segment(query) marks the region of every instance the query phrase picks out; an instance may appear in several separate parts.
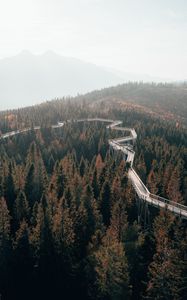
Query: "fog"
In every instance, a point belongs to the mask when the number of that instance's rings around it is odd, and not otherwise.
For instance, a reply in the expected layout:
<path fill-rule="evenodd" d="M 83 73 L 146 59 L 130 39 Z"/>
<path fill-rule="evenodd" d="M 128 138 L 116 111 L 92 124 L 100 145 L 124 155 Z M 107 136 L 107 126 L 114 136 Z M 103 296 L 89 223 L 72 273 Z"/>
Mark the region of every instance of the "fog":
<path fill-rule="evenodd" d="M 0 103 L 0 109 L 2 110 L 21 107 L 39 103 L 43 101 L 70 95 L 74 96 L 80 93 L 85 93 L 93 90 L 118 84 L 123 82 L 123 79 L 116 75 L 102 68 L 76 59 L 63 57 L 58 55 L 53 52 L 49 51 L 41 55 L 34 55 L 27 51 L 23 51 L 19 55 L 1 60 L 0 63 L 0 99 L 3 99 Z"/>
<path fill-rule="evenodd" d="M 7 0 L 1 1 L 0 20 L 0 59 L 15 56 L 25 49 L 37 55 L 41 55 L 50 49 L 59 55 L 65 57 L 72 57 L 99 66 L 104 70 L 112 70 L 114 77 L 126 78 L 123 74 L 129 74 L 129 80 L 146 78 L 141 76 L 146 73 L 149 78 L 165 80 L 185 80 L 187 76 L 187 42 L 186 38 L 187 26 L 187 2 L 183 0 L 140 0 L 52 0 Z M 22 95 L 17 97 L 38 101 L 38 98 L 42 99 L 69 93 L 73 94 L 87 90 L 87 85 L 82 89 L 76 88 L 57 89 L 51 93 L 44 92 L 38 94 L 27 89 L 27 84 L 20 88 Z M 0 102 L 5 103 L 10 84 L 3 79 L 0 88 L 2 97 Z M 101 81 L 99 85 L 93 85 L 89 83 L 90 88 L 99 88 L 107 83 Z M 11 79 L 13 75 L 7 73 L 6 77 Z M 19 66 L 21 71 L 25 70 L 23 66 Z M 138 76 L 130 76 L 134 73 Z M 82 82 L 86 80 L 82 77 Z"/>

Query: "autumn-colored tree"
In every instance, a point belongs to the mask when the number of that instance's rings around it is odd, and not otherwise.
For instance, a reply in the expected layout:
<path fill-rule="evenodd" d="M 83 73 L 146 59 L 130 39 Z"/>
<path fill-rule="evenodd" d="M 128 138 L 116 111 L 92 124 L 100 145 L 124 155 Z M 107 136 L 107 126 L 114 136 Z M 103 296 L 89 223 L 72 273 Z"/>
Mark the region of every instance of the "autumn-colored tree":
<path fill-rule="evenodd" d="M 96 297 L 99 299 L 110 299 L 114 300 L 121 299 L 130 299 L 130 289 L 129 280 L 128 265 L 127 260 L 125 254 L 124 248 L 121 242 L 118 241 L 118 236 L 117 238 L 116 233 L 111 227 L 107 232 L 103 239 L 100 247 L 94 254 L 95 260 L 95 264 L 94 268 L 96 273 L 96 287 L 98 292 Z"/>
<path fill-rule="evenodd" d="M 49 189 L 50 193 L 51 193 L 59 199 L 63 196 L 64 190 L 65 189 L 66 177 L 64 171 L 64 170 L 61 163 L 57 162 L 55 165 L 54 170 L 49 187 Z"/>
<path fill-rule="evenodd" d="M 110 224 L 111 210 L 111 190 L 110 185 L 108 181 L 105 181 L 105 182 L 102 187 L 100 195 L 100 208 L 103 218 L 103 220 L 104 224 L 108 226 Z"/>
<path fill-rule="evenodd" d="M 17 225 L 21 223 L 24 220 L 28 221 L 29 220 L 29 216 L 30 210 L 28 202 L 25 195 L 24 191 L 20 191 L 16 199 L 14 209 L 14 214 L 17 224 Z"/>
<path fill-rule="evenodd" d="M 5 176 L 4 186 L 5 184 L 4 196 L 6 200 L 8 209 L 12 213 L 13 208 L 16 195 L 15 191 L 15 187 L 13 175 L 13 168 L 11 163 L 9 163 L 8 168 L 8 173 L 6 177 Z"/>
<path fill-rule="evenodd" d="M 179 102 L 182 107 L 183 117 L 179 120 L 177 128 L 173 122 L 174 116 L 162 114 L 167 97 L 162 90 L 174 91 L 176 100 L 178 87 L 173 88 L 169 85 L 146 85 L 139 83 L 130 83 L 115 88 L 99 91 L 75 98 L 58 99 L 33 107 L 0 113 L 0 133 L 31 127 L 31 131 L 27 131 L 0 140 L 0 293 L 3 299 L 70 299 L 79 298 L 83 300 L 138 299 L 146 298 L 155 299 L 186 299 L 187 257 L 187 242 L 186 221 L 163 211 L 157 218 L 158 208 L 150 206 L 150 220 L 149 227 L 143 227 L 137 221 L 137 209 L 134 189 L 128 177 L 130 165 L 119 151 L 109 151 L 108 139 L 121 136 L 120 132 L 106 129 L 106 124 L 97 122 L 65 122 L 62 127 L 51 128 L 51 124 L 71 119 L 98 117 L 124 120 L 124 126 L 135 127 L 138 135 L 137 142 L 133 146 L 136 153 L 134 163 L 135 169 L 151 191 L 171 200 L 187 204 L 186 156 L 187 136 L 182 124 L 185 115 L 184 94 L 186 86 L 182 87 L 182 96 L 176 105 L 174 114 L 178 112 Z M 135 104 L 142 92 L 141 107 Z M 136 100 L 132 105 L 124 99 L 131 99 L 135 96 Z M 156 97 L 160 99 L 161 111 L 157 103 Z M 168 104 L 173 99 L 169 93 Z M 149 101 L 145 98 L 148 90 Z M 34 126 L 42 126 L 35 131 Z M 143 102 L 147 103 L 145 111 Z M 18 120 L 16 124 L 11 120 Z"/>
<path fill-rule="evenodd" d="M 39 201 L 42 195 L 46 189 L 48 183 L 48 179 L 45 166 L 42 157 L 40 150 L 37 147 L 35 143 L 32 143 L 30 147 L 27 157 L 26 168 L 25 189 L 25 192 L 30 205 L 33 206 L 36 201 Z"/>
<path fill-rule="evenodd" d="M 0 294 L 4 295 L 5 292 L 8 287 L 8 276 L 10 272 L 11 251 L 11 246 L 10 225 L 10 217 L 9 212 L 7 208 L 6 202 L 4 198 L 0 198 Z"/>
<path fill-rule="evenodd" d="M 174 169 L 171 174 L 170 180 L 169 180 L 167 188 L 167 192 L 169 199 L 170 199 L 175 202 L 179 202 L 179 203 L 183 202 L 183 198 L 181 194 L 181 167 L 179 163 Z"/>
<path fill-rule="evenodd" d="M 181 272 L 182 272 L 180 256 L 179 255 L 179 249 L 175 249 L 173 243 L 171 233 L 172 235 L 172 224 L 175 218 L 166 212 L 162 212 L 155 220 L 154 225 L 154 233 L 156 241 L 156 252 L 153 258 L 153 260 L 149 267 L 149 273 L 150 279 L 147 286 L 147 299 L 161 299 L 165 300 L 174 299 L 180 299 L 180 292 L 179 292 L 181 284 Z"/>

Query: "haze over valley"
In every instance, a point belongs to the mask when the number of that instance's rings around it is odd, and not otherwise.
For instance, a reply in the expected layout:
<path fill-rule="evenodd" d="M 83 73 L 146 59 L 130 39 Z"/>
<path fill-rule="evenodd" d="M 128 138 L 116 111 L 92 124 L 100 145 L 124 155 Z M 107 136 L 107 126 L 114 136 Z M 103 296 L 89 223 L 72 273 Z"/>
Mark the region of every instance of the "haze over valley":
<path fill-rule="evenodd" d="M 83 94 L 94 90 L 117 85 L 129 81 L 153 81 L 157 82 L 162 80 L 160 78 L 141 74 L 127 73 L 104 67 L 98 66 L 92 63 L 88 63 L 78 59 L 61 56 L 52 51 L 47 51 L 43 54 L 39 55 L 35 55 L 25 49 L 17 55 L 0 60 L 0 110 L 12 109 L 32 105 L 56 98 L 61 98 L 65 96 L 74 96 L 78 94 Z"/>
<path fill-rule="evenodd" d="M 33 55 L 28 51 L 24 51 L 14 57 L 6 58 L 0 61 L 0 109 L 8 109 L 32 105 L 40 102 L 58 97 L 58 98 L 69 95 L 73 96 L 79 93 L 84 93 L 96 89 L 121 83 L 123 80 L 116 75 L 100 67 L 76 59 L 63 57 L 58 55 L 51 51 L 46 52 L 42 55 Z"/>

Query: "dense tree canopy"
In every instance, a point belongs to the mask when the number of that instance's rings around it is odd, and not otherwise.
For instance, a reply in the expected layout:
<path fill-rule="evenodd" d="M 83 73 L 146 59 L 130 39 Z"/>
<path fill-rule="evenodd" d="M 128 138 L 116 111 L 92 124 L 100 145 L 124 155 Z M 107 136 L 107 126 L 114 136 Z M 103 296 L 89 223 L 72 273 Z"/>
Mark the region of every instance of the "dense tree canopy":
<path fill-rule="evenodd" d="M 99 299 L 107 300 L 128 299 L 186 299 L 187 258 L 186 254 L 187 246 L 186 221 L 180 219 L 168 212 L 149 207 L 148 211 L 149 217 L 138 218 L 141 209 L 137 206 L 137 198 L 127 176 L 129 166 L 120 154 L 113 153 L 108 146 L 108 139 L 120 133 L 107 131 L 105 126 L 96 122 L 92 123 L 68 123 L 62 128 L 52 129 L 51 125 L 63 120 L 94 116 L 124 120 L 124 125 L 135 127 L 138 135 L 136 146 L 135 168 L 151 191 L 177 202 L 187 205 L 187 137 L 185 129 L 182 125 L 178 126 L 173 119 L 165 120 L 133 106 L 130 108 L 123 105 L 123 96 L 127 91 L 128 86 L 125 86 L 125 91 L 119 86 L 117 98 L 122 97 L 122 104 L 117 108 L 113 98 L 116 90 L 107 90 L 74 99 L 58 100 L 41 105 L 11 112 L 12 118 L 7 117 L 10 112 L 0 114 L 0 131 L 4 132 L 33 125 L 41 125 L 41 130 L 31 131 L 0 141 L 0 293 L 3 299 Z M 149 94 L 153 93 L 154 86 L 148 86 Z M 141 86 L 134 86 L 138 91 Z M 163 88 L 159 86 L 159 92 Z"/>

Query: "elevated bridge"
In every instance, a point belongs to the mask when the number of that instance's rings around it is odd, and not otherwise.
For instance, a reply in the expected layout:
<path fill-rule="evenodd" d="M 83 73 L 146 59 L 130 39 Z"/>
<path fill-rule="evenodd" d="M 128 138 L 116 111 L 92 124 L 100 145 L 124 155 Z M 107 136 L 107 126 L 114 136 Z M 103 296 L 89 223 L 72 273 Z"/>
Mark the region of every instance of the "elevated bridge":
<path fill-rule="evenodd" d="M 139 198 L 141 199 L 149 205 L 159 208 L 166 209 L 179 216 L 180 217 L 187 219 L 187 206 L 181 204 L 159 196 L 151 193 L 142 181 L 136 172 L 133 167 L 133 163 L 135 155 L 135 153 L 129 143 L 132 142 L 134 143 L 137 137 L 135 129 L 133 128 L 124 127 L 120 126 L 123 122 L 119 120 L 106 119 L 100 118 L 85 118 L 87 119 L 69 120 L 63 122 L 59 122 L 55 125 L 52 125 L 53 130 L 54 129 L 62 127 L 67 123 L 90 122 L 103 122 L 108 124 L 106 127 L 107 129 L 112 130 L 129 133 L 130 134 L 119 138 L 110 139 L 109 142 L 110 147 L 115 151 L 119 151 L 123 153 L 123 156 L 126 161 L 130 163 L 130 167 L 128 172 L 128 176 Z M 0 139 L 6 139 L 13 136 L 26 132 L 33 130 L 38 130 L 41 128 L 38 126 L 34 126 L 36 127 L 9 132 L 1 136 Z"/>

